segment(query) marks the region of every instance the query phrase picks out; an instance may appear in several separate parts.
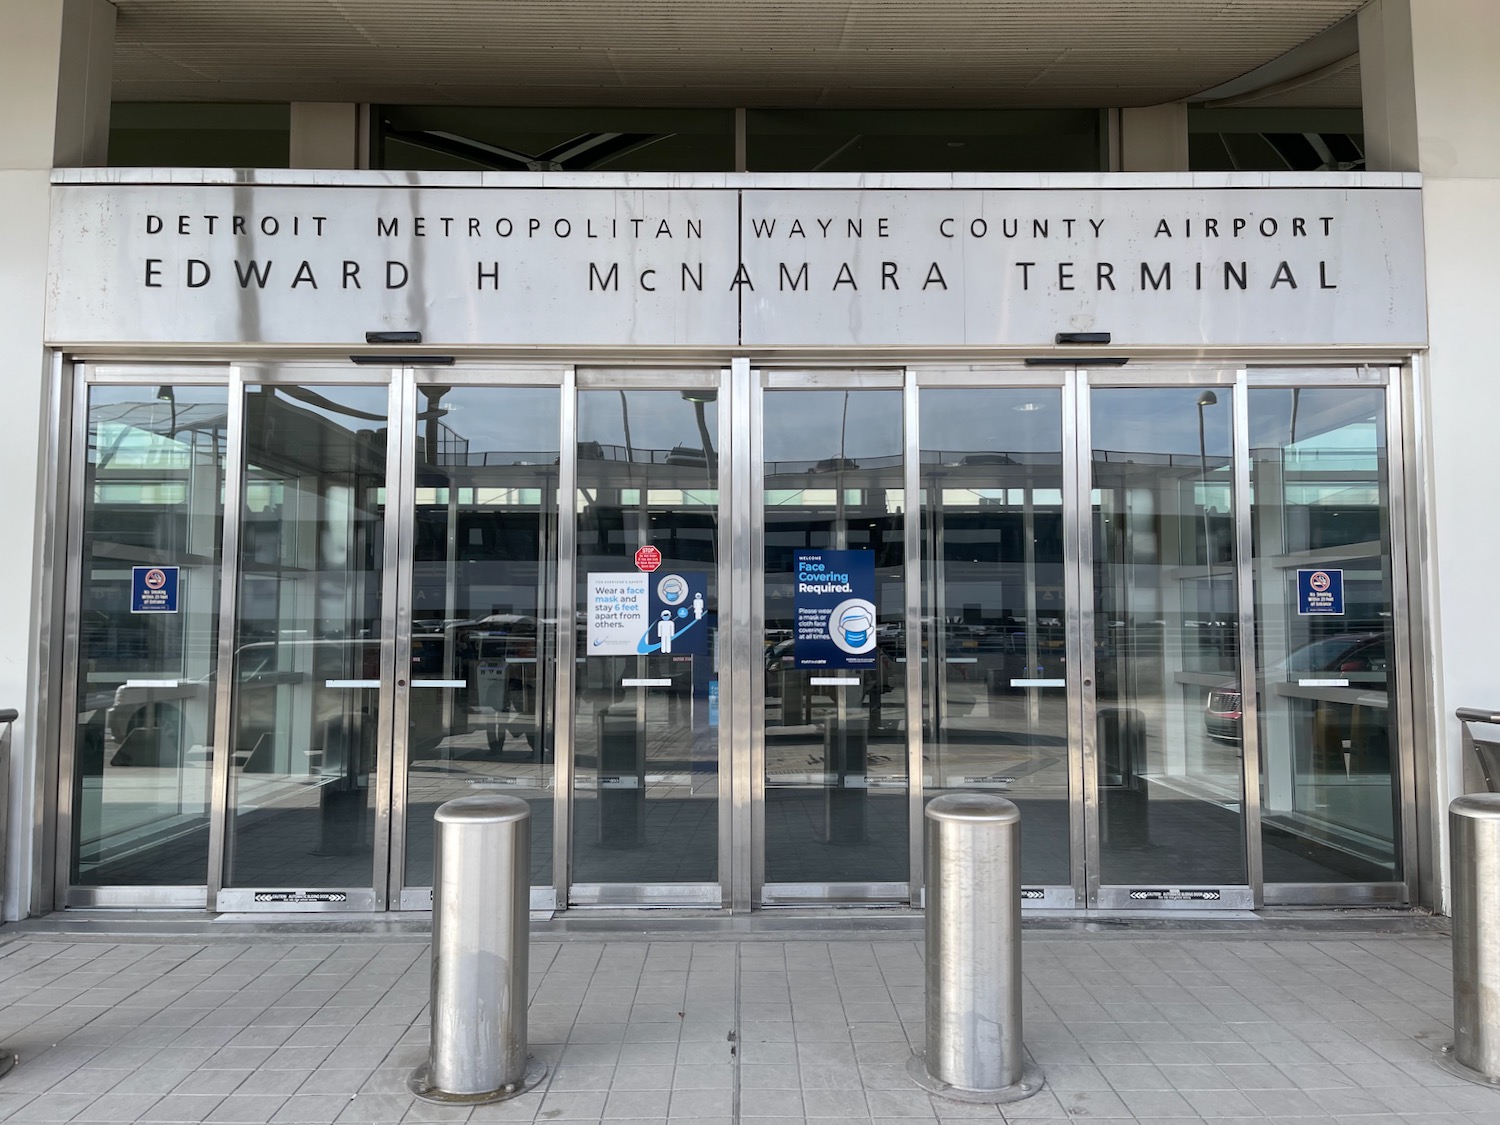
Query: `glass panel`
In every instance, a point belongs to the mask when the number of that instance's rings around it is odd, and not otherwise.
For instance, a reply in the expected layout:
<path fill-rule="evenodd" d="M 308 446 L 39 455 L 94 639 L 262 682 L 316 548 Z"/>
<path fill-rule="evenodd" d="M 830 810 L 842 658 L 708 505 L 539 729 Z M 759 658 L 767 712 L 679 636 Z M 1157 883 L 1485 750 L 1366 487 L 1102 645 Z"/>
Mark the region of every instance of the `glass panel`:
<path fill-rule="evenodd" d="M 1069 751 L 1064 624 L 1061 392 L 1056 389 L 963 389 L 923 389 L 920 400 L 922 481 L 924 793 L 930 797 L 949 790 L 992 789 L 1015 801 L 1022 810 L 1022 880 L 1031 885 L 1069 885 L 1072 879 L 1069 857 Z"/>
<path fill-rule="evenodd" d="M 719 710 L 718 575 L 718 415 L 715 391 L 619 390 L 579 392 L 577 528 L 578 584 L 577 707 L 573 722 L 575 760 L 573 881 L 581 883 L 707 883 L 718 879 Z M 637 551 L 649 547 L 658 552 L 654 570 L 637 568 Z"/>
<path fill-rule="evenodd" d="M 735 169 L 734 112 L 726 109 L 632 107 L 512 107 L 413 105 L 378 105 L 375 166 L 388 169 L 534 171 L 731 171 Z"/>
<path fill-rule="evenodd" d="M 754 109 L 746 111 L 747 169 L 758 172 L 1094 171 L 1103 170 L 1098 109 Z"/>
<path fill-rule="evenodd" d="M 90 387 L 83 504 L 71 881 L 77 885 L 202 885 L 206 883 L 215 685 L 227 393 L 224 387 L 159 386 L 103 387 Z"/>
<path fill-rule="evenodd" d="M 388 393 L 385 387 L 253 387 L 246 389 L 246 471 L 235 662 L 227 886 L 368 888 L 373 880 L 373 805 L 381 771 L 377 765 Z"/>
<path fill-rule="evenodd" d="M 1384 881 L 1402 879 L 1397 842 L 1397 793 L 1394 777 L 1394 660 L 1385 393 L 1381 388 L 1257 388 L 1249 393 L 1252 465 L 1258 689 L 1265 880 L 1269 882 Z M 1240 700 L 1237 682 L 1210 703 L 1210 715 L 1229 740 L 1239 740 Z"/>
<path fill-rule="evenodd" d="M 1239 747 L 1215 737 L 1214 719 L 1204 705 L 1213 693 L 1228 690 L 1238 675 L 1234 554 L 1231 395 L 1230 389 L 1168 388 L 1094 389 L 1091 399 L 1097 728 L 1101 884 L 1243 884 L 1247 881 L 1242 813 L 1242 769 Z"/>
<path fill-rule="evenodd" d="M 119 102 L 112 102 L 109 115 L 108 164 L 112 167 L 209 167 L 286 168 L 290 167 L 291 104 L 285 103 Z"/>
<path fill-rule="evenodd" d="M 764 393 L 765 685 L 765 879 L 769 882 L 902 882 L 909 878 L 905 680 L 904 523 L 902 393 L 895 390 L 810 391 L 784 390 Z"/>
<path fill-rule="evenodd" d="M 432 885 L 433 812 L 443 801 L 492 788 L 527 800 L 532 808 L 532 883 L 552 882 L 552 735 L 549 682 L 556 627 L 555 587 L 559 392 L 554 388 L 421 386 L 417 402 L 412 645 L 409 693 L 406 886 Z"/>

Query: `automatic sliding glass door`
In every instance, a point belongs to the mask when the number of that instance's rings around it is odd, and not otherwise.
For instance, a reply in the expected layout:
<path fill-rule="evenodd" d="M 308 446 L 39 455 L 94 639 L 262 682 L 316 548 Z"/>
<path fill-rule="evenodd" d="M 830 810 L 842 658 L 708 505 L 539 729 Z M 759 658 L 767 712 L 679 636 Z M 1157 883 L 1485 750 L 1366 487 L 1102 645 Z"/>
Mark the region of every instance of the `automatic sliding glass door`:
<path fill-rule="evenodd" d="M 1249 392 L 1249 441 L 1254 501 L 1251 514 L 1256 542 L 1254 577 L 1258 677 L 1254 701 L 1243 700 L 1237 682 L 1211 706 L 1226 738 L 1238 741 L 1252 701 L 1258 711 L 1264 876 L 1279 901 L 1327 899 L 1307 884 L 1386 884 L 1376 900 L 1391 901 L 1404 877 L 1402 805 L 1398 783 L 1399 713 L 1396 581 L 1387 390 L 1384 386 L 1317 386 L 1312 372 L 1295 385 L 1253 386 Z"/>
<path fill-rule="evenodd" d="M 1030 387 L 924 386 L 919 390 L 922 524 L 924 799 L 957 790 L 988 790 L 1013 800 L 1022 812 L 1022 876 L 1028 903 L 1067 908 L 1075 906 L 1073 849 L 1075 757 L 1070 738 L 1069 676 L 1076 666 L 1068 626 L 1063 388 L 1059 385 Z"/>
<path fill-rule="evenodd" d="M 203 903 L 208 875 L 224 485 L 226 468 L 227 388 L 177 382 L 168 370 L 149 383 L 85 386 L 83 448 L 78 451 L 81 494 L 73 556 L 77 561 L 78 627 L 70 664 L 76 677 L 72 763 L 61 804 L 72 906 L 109 902 L 113 888 L 155 887 L 152 902 L 185 906 Z"/>
<path fill-rule="evenodd" d="M 907 900 L 911 866 L 908 749 L 905 439 L 902 375 L 879 373 L 838 389 L 836 374 L 774 385 L 762 392 L 763 483 L 758 514 L 763 530 L 764 703 L 760 734 L 763 746 L 764 900 Z"/>
<path fill-rule="evenodd" d="M 392 556 L 388 531 L 390 387 L 272 381 L 244 389 L 245 444 L 230 744 L 228 748 L 228 820 L 221 910 L 248 906 L 339 909 L 372 908 L 384 893 L 385 823 L 376 823 L 388 777 L 391 631 L 386 623 Z"/>
<path fill-rule="evenodd" d="M 578 375 L 575 513 L 576 672 L 572 705 L 571 901 L 577 904 L 666 904 L 719 906 L 721 902 L 720 701 L 721 666 L 720 613 L 721 533 L 719 382 L 718 375 L 582 372 Z"/>
<path fill-rule="evenodd" d="M 433 813 L 444 800 L 492 791 L 523 798 L 531 805 L 531 881 L 538 906 L 552 905 L 553 860 L 554 738 L 552 691 L 557 629 L 556 587 L 560 406 L 560 386 L 454 385 L 419 370 L 412 393 L 404 389 L 408 452 L 414 460 L 403 468 L 403 556 L 410 559 L 398 636 L 396 711 L 398 786 L 394 802 L 393 900 L 408 910 L 430 906 L 433 871 Z"/>
<path fill-rule="evenodd" d="M 73 440 L 67 693 L 76 717 L 63 741 L 57 884 L 68 905 L 212 905 L 224 910 L 424 909 L 431 902 L 433 809 L 455 795 L 504 791 L 531 803 L 534 906 L 920 902 L 921 802 L 945 790 L 992 790 L 1022 808 L 1024 902 L 1034 907 L 1131 908 L 1409 900 L 1414 865 L 1411 730 L 1398 397 L 1388 370 L 758 370 L 742 362 L 729 372 L 555 367 L 374 371 L 341 365 L 80 369 Z"/>
<path fill-rule="evenodd" d="M 1092 387 L 1088 399 L 1092 611 L 1093 705 L 1094 762 L 1090 814 L 1098 858 L 1089 876 L 1090 904 L 1117 908 L 1158 904 L 1250 905 L 1241 748 L 1219 736 L 1211 706 L 1204 704 L 1236 683 L 1240 668 L 1232 410 L 1235 387 L 1227 382 L 1208 385 Z"/>

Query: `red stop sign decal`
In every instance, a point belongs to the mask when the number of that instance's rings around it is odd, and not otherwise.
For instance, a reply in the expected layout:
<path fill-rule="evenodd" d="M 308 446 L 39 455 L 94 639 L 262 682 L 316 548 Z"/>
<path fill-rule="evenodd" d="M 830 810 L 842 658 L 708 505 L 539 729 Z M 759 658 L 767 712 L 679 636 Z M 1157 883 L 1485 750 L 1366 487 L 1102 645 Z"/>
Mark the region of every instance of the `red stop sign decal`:
<path fill-rule="evenodd" d="M 659 568 L 662 562 L 661 552 L 656 547 L 647 545 L 639 548 L 635 554 L 635 564 L 639 570 L 646 572 L 652 572 Z"/>

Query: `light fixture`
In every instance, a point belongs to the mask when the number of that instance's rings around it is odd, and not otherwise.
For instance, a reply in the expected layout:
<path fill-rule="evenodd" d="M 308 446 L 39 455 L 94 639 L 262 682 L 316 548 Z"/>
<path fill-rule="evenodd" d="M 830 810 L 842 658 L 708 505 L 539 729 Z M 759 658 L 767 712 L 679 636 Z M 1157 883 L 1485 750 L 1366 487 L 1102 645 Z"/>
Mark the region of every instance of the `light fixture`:
<path fill-rule="evenodd" d="M 1060 345 L 1069 344 L 1085 344 L 1094 345 L 1107 344 L 1111 342 L 1112 336 L 1110 332 L 1103 332 L 1091 331 L 1089 332 L 1060 332 L 1055 335 L 1055 342 Z"/>
<path fill-rule="evenodd" d="M 422 340 L 422 333 L 418 331 L 402 330 L 404 331 L 366 331 L 364 341 L 368 344 L 420 344 Z"/>

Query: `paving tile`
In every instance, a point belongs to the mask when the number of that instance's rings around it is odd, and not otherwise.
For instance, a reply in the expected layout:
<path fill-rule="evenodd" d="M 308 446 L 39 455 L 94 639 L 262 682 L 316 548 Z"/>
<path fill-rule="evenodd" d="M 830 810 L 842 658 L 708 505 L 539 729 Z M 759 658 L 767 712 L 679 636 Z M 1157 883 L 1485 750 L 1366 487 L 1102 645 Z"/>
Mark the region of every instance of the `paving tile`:
<path fill-rule="evenodd" d="M 299 1095 L 288 1098 L 271 1118 L 271 1122 L 292 1125 L 327 1125 L 337 1120 L 349 1103 L 348 1096 L 330 1095 Z M 462 1120 L 468 1120 L 467 1109 Z"/>
<path fill-rule="evenodd" d="M 539 1113 L 548 1121 L 598 1120 L 603 1114 L 608 1091 L 596 1091 L 549 1091 L 542 1101 Z"/>
<path fill-rule="evenodd" d="M 204 1121 L 211 1122 L 245 1122 L 250 1125 L 259 1125 L 263 1122 L 269 1122 L 287 1100 L 279 1095 L 243 1095 L 231 1094 L 217 1105 Z"/>

